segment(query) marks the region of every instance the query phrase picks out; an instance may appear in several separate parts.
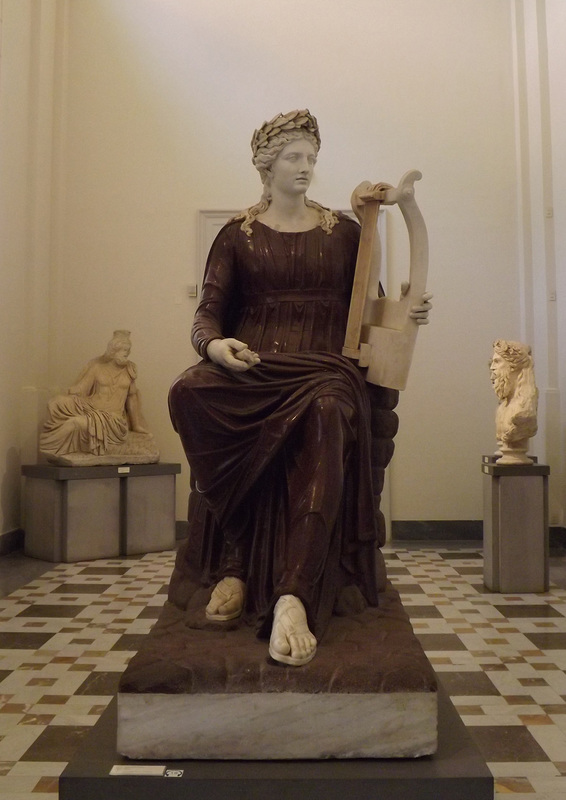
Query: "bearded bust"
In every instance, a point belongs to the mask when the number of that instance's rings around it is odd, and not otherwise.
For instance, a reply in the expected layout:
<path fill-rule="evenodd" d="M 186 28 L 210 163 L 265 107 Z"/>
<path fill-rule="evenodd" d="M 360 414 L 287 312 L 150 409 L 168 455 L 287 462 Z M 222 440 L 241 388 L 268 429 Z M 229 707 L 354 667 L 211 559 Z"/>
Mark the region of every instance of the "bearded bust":
<path fill-rule="evenodd" d="M 528 440 L 537 433 L 537 414 L 538 392 L 535 382 L 533 361 L 530 346 L 515 341 L 497 340 L 493 343 L 493 354 L 490 364 L 491 380 L 500 403 L 496 413 L 496 435 L 499 447 L 497 464 L 532 464 L 532 460 L 527 456 Z"/>

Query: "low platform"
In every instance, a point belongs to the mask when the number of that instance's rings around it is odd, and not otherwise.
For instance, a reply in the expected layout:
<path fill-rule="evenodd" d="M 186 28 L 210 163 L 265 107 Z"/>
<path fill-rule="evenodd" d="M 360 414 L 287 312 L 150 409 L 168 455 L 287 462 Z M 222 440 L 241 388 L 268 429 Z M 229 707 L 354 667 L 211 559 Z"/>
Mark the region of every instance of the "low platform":
<path fill-rule="evenodd" d="M 175 549 L 175 476 L 182 470 L 179 463 L 156 463 L 149 464 L 110 466 L 55 466 L 48 464 L 24 465 L 21 472 L 25 477 L 25 551 L 28 556 L 54 562 L 72 562 Z"/>
<path fill-rule="evenodd" d="M 195 598 L 187 613 L 167 604 L 154 628 L 123 674 L 118 695 L 118 752 L 130 758 L 264 759 L 417 757 L 435 752 L 437 744 L 437 679 L 413 630 L 396 590 L 389 583 L 377 608 L 366 608 L 357 614 L 333 617 L 312 662 L 299 668 L 281 665 L 269 658 L 267 642 L 256 637 L 254 628 L 237 620 L 232 623 L 213 623 L 206 620 L 204 610 L 208 596 Z"/>
<path fill-rule="evenodd" d="M 226 800 L 341 800 L 346 796 L 351 800 L 461 800 L 493 800 L 493 778 L 447 695 L 439 687 L 438 698 L 438 749 L 435 755 L 411 760 L 376 760 L 214 761 L 188 760 L 132 761 L 116 755 L 116 701 L 112 702 L 61 776 L 59 782 L 59 800 L 122 800 L 128 796 L 140 800 Z"/>

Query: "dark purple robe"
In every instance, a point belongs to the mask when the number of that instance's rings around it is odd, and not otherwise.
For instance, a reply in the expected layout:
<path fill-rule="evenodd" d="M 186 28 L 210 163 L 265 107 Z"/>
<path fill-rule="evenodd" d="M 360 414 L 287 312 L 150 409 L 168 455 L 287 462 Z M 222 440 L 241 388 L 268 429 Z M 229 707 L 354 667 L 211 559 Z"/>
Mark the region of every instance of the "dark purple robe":
<path fill-rule="evenodd" d="M 168 598 L 182 608 L 189 606 L 198 586 L 211 586 L 224 576 L 235 575 L 247 583 L 245 616 L 267 635 L 274 603 L 281 594 L 294 594 L 304 601 L 310 628 L 320 638 L 333 611 L 344 608 L 343 597 L 375 606 L 386 577 L 379 545 L 384 541 L 384 520 L 378 509 L 384 469 L 391 457 L 397 425 L 397 392 L 368 385 L 358 367 L 341 355 L 349 307 L 359 236 L 359 225 L 343 216 L 329 235 L 320 228 L 298 233 L 277 232 L 255 220 L 251 237 L 242 231 L 238 220 L 223 227 L 210 250 L 200 303 L 193 324 L 193 343 L 204 360 L 181 375 L 170 389 L 170 407 L 173 423 L 182 440 L 191 469 L 192 492 L 189 501 L 189 537 L 180 548 Z M 262 362 L 244 373 L 229 371 L 206 360 L 206 347 L 213 338 L 237 337 L 260 355 Z"/>

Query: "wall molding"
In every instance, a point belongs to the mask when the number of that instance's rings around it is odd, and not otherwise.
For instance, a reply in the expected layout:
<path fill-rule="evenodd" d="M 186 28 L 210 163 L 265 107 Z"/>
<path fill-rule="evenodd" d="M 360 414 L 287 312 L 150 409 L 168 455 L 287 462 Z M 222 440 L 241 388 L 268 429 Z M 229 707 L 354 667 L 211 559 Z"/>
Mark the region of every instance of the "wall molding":
<path fill-rule="evenodd" d="M 391 540 L 393 544 L 404 541 L 420 542 L 471 541 L 483 542 L 483 520 L 433 520 L 423 521 L 412 520 L 410 521 L 391 521 Z M 551 549 L 566 549 L 566 526 L 549 526 L 549 545 Z"/>
<path fill-rule="evenodd" d="M 392 539 L 393 543 L 401 541 L 429 541 L 466 540 L 483 541 L 483 520 L 431 520 L 423 521 L 419 520 L 403 521 L 395 520 L 391 522 Z"/>

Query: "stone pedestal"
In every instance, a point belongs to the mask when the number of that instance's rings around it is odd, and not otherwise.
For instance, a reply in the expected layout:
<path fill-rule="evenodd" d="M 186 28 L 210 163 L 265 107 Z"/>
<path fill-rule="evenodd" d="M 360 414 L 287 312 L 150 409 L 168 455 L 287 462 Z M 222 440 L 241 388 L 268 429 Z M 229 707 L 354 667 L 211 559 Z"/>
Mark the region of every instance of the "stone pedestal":
<path fill-rule="evenodd" d="M 439 688 L 438 750 L 434 755 L 418 759 L 355 760 L 237 761 L 183 760 L 131 761 L 116 754 L 116 705 L 114 700 L 84 742 L 59 779 L 59 800 L 123 800 L 127 797 L 146 800 L 267 800 L 378 800 L 493 800 L 494 782 L 485 762 L 446 694 Z"/>
<path fill-rule="evenodd" d="M 133 759 L 217 759 L 264 760 L 415 757 L 434 753 L 437 745 L 437 679 L 392 585 L 380 595 L 380 605 L 352 616 L 333 617 L 312 662 L 298 668 L 283 666 L 269 658 L 267 641 L 258 639 L 253 628 L 240 621 L 225 624 L 206 622 L 203 606 L 190 614 L 168 605 L 123 674 L 118 693 L 118 751 Z"/>
<path fill-rule="evenodd" d="M 548 466 L 536 463 L 528 465 L 497 465 L 493 456 L 485 456 L 482 463 L 484 502 L 484 581 L 487 588 L 494 592 L 513 593 L 534 593 L 547 591 L 549 586 L 548 540 L 548 477 L 550 470 Z"/>
<path fill-rule="evenodd" d="M 121 466 L 65 467 L 46 465 L 26 465 L 21 468 L 26 479 L 25 492 L 25 553 L 29 556 L 55 562 L 70 562 L 175 549 L 175 475 L 180 472 L 180 464 L 152 464 Z"/>

